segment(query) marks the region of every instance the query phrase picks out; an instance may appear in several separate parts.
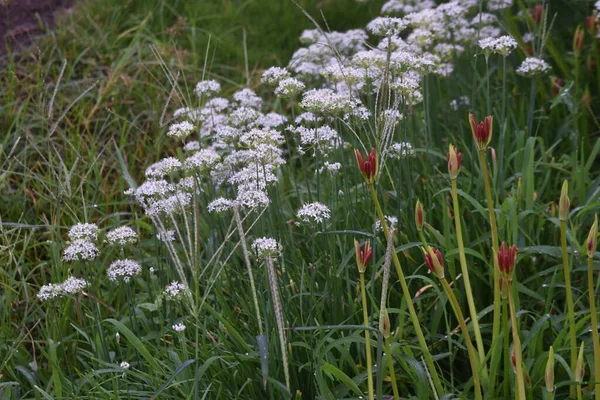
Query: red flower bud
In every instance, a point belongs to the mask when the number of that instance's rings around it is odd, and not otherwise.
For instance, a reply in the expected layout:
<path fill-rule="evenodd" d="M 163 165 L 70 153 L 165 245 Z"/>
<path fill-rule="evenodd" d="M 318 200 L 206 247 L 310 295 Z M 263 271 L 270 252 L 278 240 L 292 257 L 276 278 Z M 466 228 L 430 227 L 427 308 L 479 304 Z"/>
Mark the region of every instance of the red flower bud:
<path fill-rule="evenodd" d="M 364 273 L 370 261 L 373 252 L 369 241 L 365 242 L 362 251 L 358 241 L 356 240 L 354 241 L 355 247 L 355 251 L 357 266 L 360 273 Z"/>
<path fill-rule="evenodd" d="M 415 208 L 415 224 L 418 231 L 421 232 L 423 228 L 424 222 L 424 210 L 422 205 L 418 199 Z"/>
<path fill-rule="evenodd" d="M 479 150 L 483 150 L 487 148 L 491 140 L 493 131 L 493 116 L 487 116 L 483 121 L 478 124 L 475 116 L 473 113 L 469 113 L 469 120 L 473 136 L 475 140 L 477 146 Z"/>
<path fill-rule="evenodd" d="M 576 29 L 573 39 L 573 51 L 576 57 L 580 56 L 584 41 L 584 31 L 581 25 L 579 25 Z"/>
<path fill-rule="evenodd" d="M 371 152 L 366 155 L 366 162 L 358 149 L 355 149 L 355 154 L 360 172 L 369 183 L 373 182 L 377 172 L 377 158 L 376 153 L 374 148 L 371 148 Z"/>
<path fill-rule="evenodd" d="M 539 25 L 541 23 L 544 9 L 542 4 L 539 4 L 532 7 L 531 11 L 531 15 L 534 22 Z"/>
<path fill-rule="evenodd" d="M 561 89 L 564 85 L 565 83 L 564 79 L 556 77 L 552 77 L 551 79 L 552 87 L 552 92 L 554 96 L 558 95 Z"/>
<path fill-rule="evenodd" d="M 440 250 L 436 249 L 432 247 L 425 250 L 425 261 L 430 271 L 440 278 L 440 279 L 444 278 L 444 264 L 443 257 Z"/>
<path fill-rule="evenodd" d="M 496 255 L 498 267 L 501 273 L 508 277 L 511 275 L 515 265 L 516 257 L 518 250 L 516 245 L 507 248 L 506 242 L 502 242 L 502 243 Z"/>
<path fill-rule="evenodd" d="M 585 18 L 585 22 L 586 28 L 590 35 L 595 38 L 596 37 L 597 27 L 597 17 L 595 13 L 595 11 L 592 15 L 588 16 Z"/>
<path fill-rule="evenodd" d="M 456 179 L 461 168 L 462 153 L 458 152 L 455 146 L 451 144 L 449 146 L 449 151 L 447 154 L 447 165 L 449 174 L 451 179 Z"/>

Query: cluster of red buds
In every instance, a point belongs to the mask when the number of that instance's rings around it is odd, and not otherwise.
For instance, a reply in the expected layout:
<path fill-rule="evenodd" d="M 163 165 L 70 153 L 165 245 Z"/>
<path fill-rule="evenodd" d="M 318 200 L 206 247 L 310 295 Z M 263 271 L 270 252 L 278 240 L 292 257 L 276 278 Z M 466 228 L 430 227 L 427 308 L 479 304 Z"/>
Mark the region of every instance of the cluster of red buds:
<path fill-rule="evenodd" d="M 508 295 L 508 287 L 504 285 L 505 281 L 509 286 L 512 282 L 512 273 L 516 262 L 516 258 L 518 250 L 516 245 L 511 246 L 507 248 L 507 243 L 503 241 L 496 255 L 498 268 L 501 274 L 499 279 L 499 283 L 503 299 L 506 299 Z"/>
<path fill-rule="evenodd" d="M 364 243 L 362 250 L 359 243 L 356 239 L 354 242 L 355 246 L 356 261 L 358 269 L 360 273 L 364 273 L 369 263 L 373 253 L 370 243 L 368 241 Z"/>
<path fill-rule="evenodd" d="M 478 123 L 476 117 L 473 113 L 469 113 L 469 120 L 473 136 L 477 146 L 478 150 L 482 151 L 486 149 L 491 141 L 493 130 L 493 116 L 488 116 L 482 121 Z"/>
<path fill-rule="evenodd" d="M 373 183 L 377 172 L 377 156 L 374 148 L 371 148 L 370 153 L 366 155 L 365 160 L 358 149 L 355 149 L 355 154 L 359 169 L 361 173 L 368 183 Z"/>
<path fill-rule="evenodd" d="M 439 279 L 444 279 L 444 262 L 442 254 L 439 249 L 436 249 L 432 247 L 428 247 L 425 251 L 425 261 L 431 273 L 435 274 Z"/>

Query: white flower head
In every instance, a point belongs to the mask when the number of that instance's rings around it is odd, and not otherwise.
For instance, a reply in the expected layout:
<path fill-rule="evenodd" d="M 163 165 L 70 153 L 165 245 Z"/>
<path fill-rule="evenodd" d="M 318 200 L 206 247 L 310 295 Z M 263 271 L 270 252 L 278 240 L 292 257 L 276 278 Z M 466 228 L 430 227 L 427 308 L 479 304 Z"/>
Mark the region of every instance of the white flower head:
<path fill-rule="evenodd" d="M 84 223 L 78 223 L 70 228 L 68 235 L 69 239 L 73 241 L 78 240 L 97 240 L 98 236 L 99 229 L 96 224 Z"/>
<path fill-rule="evenodd" d="M 136 261 L 128 259 L 123 259 L 112 262 L 107 271 L 107 275 L 109 280 L 113 282 L 121 280 L 127 283 L 135 276 L 140 274 L 142 269 L 140 264 Z"/>
<path fill-rule="evenodd" d="M 157 162 L 152 164 L 146 169 L 145 173 L 146 177 L 150 178 L 159 179 L 165 176 L 171 175 L 175 173 L 181 169 L 182 164 L 177 158 L 171 157 L 167 157 Z"/>
<path fill-rule="evenodd" d="M 189 136 L 195 129 L 194 125 L 187 121 L 183 121 L 183 122 L 171 124 L 167 133 L 167 136 L 174 137 L 179 139 L 183 139 Z"/>
<path fill-rule="evenodd" d="M 105 240 L 109 245 L 114 246 L 118 246 L 123 247 L 129 244 L 133 244 L 137 241 L 138 237 L 137 233 L 131 228 L 127 226 L 123 226 L 114 229 L 110 231 L 106 234 Z"/>
<path fill-rule="evenodd" d="M 82 292 L 89 284 L 85 279 L 83 279 L 72 277 L 68 277 L 65 281 L 59 284 L 51 284 L 43 285 L 40 289 L 37 295 L 38 299 L 42 301 L 48 301 L 53 299 L 70 295 L 74 295 Z"/>
<path fill-rule="evenodd" d="M 244 88 L 234 93 L 233 98 L 240 106 L 245 107 L 253 108 L 257 109 L 261 107 L 262 103 L 262 99 L 258 96 L 256 94 L 253 90 L 248 88 Z"/>
<path fill-rule="evenodd" d="M 185 331 L 186 327 L 183 323 L 177 323 L 172 325 L 172 329 L 178 333 L 181 333 Z"/>
<path fill-rule="evenodd" d="M 511 7 L 513 3 L 513 0 L 488 0 L 487 5 L 489 10 L 494 11 L 500 10 Z"/>
<path fill-rule="evenodd" d="M 479 40 L 479 46 L 487 56 L 492 53 L 496 53 L 504 56 L 508 55 L 513 50 L 517 47 L 517 42 L 510 36 L 507 35 L 496 38 L 490 37 Z"/>
<path fill-rule="evenodd" d="M 397 226 L 398 220 L 398 218 L 394 216 L 385 216 L 385 219 L 389 227 L 393 227 Z M 375 229 L 378 233 L 382 230 L 381 226 L 381 222 L 378 218 L 375 223 Z"/>
<path fill-rule="evenodd" d="M 290 78 L 285 78 L 279 81 L 277 86 L 274 92 L 276 96 L 281 97 L 288 97 L 292 96 L 301 92 L 305 89 L 305 84 L 298 79 L 289 77 Z"/>
<path fill-rule="evenodd" d="M 261 82 L 266 84 L 275 85 L 279 83 L 282 79 L 290 77 L 290 72 L 286 68 L 276 67 L 271 67 L 264 71 L 261 77 Z"/>
<path fill-rule="evenodd" d="M 181 299 L 186 290 L 186 286 L 182 283 L 175 281 L 174 281 L 165 287 L 164 292 L 165 298 L 168 300 L 176 300 Z"/>
<path fill-rule="evenodd" d="M 199 97 L 203 96 L 207 96 L 209 97 L 220 92 L 221 88 L 220 84 L 214 80 L 205 80 L 197 83 L 195 90 L 195 92 Z"/>
<path fill-rule="evenodd" d="M 330 208 L 325 205 L 319 202 L 305 203 L 297 212 L 297 217 L 301 220 L 306 223 L 320 223 L 330 218 L 331 214 Z"/>
<path fill-rule="evenodd" d="M 161 241 L 166 243 L 167 242 L 171 242 L 175 241 L 175 231 L 173 230 L 166 230 L 156 234 L 156 238 Z"/>
<path fill-rule="evenodd" d="M 221 197 L 212 201 L 208 204 L 207 209 L 210 213 L 221 213 L 225 211 L 229 210 L 234 207 L 235 203 L 233 200 L 228 199 Z"/>
<path fill-rule="evenodd" d="M 124 361 L 123 360 L 120 364 L 120 366 L 121 368 L 126 370 L 130 368 L 130 364 L 128 362 Z"/>
<path fill-rule="evenodd" d="M 260 258 L 275 257 L 279 255 L 282 250 L 282 246 L 274 239 L 268 237 L 256 238 L 251 247 Z"/>
<path fill-rule="evenodd" d="M 529 77 L 544 73 L 548 71 L 551 67 L 543 60 L 538 58 L 532 57 L 527 57 L 519 67 L 516 71 L 517 74 Z"/>
<path fill-rule="evenodd" d="M 187 171 L 205 172 L 214 167 L 216 163 L 221 159 L 220 155 L 213 149 L 206 148 L 198 151 L 189 157 L 184 161 L 183 168 Z"/>
<path fill-rule="evenodd" d="M 390 157 L 398 159 L 413 155 L 414 151 L 412 144 L 408 142 L 394 142 L 388 147 L 387 152 Z"/>
<path fill-rule="evenodd" d="M 90 261 L 96 258 L 99 253 L 97 246 L 91 241 L 87 239 L 76 239 L 71 242 L 63 251 L 63 260 L 68 262 L 75 261 Z"/>
<path fill-rule="evenodd" d="M 366 29 L 374 35 L 381 36 L 392 36 L 400 34 L 407 26 L 406 22 L 400 18 L 388 17 L 378 17 L 373 20 L 367 24 Z"/>

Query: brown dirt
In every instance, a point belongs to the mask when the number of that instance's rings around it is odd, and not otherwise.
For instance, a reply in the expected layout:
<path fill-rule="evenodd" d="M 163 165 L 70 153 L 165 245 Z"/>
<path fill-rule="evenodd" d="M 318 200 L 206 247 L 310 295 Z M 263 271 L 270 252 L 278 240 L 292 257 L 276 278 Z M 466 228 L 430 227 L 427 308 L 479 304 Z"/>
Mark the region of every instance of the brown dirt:
<path fill-rule="evenodd" d="M 49 28 L 53 27 L 55 23 L 55 16 L 57 11 L 68 9 L 72 6 L 74 0 L 0 0 L 0 54 L 5 54 L 7 46 L 16 50 L 21 46 L 29 43 L 37 36 L 44 33 Z"/>

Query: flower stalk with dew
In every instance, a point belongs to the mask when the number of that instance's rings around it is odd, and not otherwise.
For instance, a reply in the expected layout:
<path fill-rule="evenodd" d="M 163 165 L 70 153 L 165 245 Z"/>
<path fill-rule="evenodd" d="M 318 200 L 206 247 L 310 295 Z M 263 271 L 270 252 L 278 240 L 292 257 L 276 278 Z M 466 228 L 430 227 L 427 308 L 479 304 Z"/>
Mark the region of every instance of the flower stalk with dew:
<path fill-rule="evenodd" d="M 392 260 L 402 288 L 403 296 L 408 308 L 410 317 L 420 346 L 430 375 L 433 382 L 435 397 L 445 392 L 434 363 L 421 328 L 421 323 L 416 312 L 402 268 L 398 256 L 394 250 L 392 253 Z M 371 153 L 365 162 L 358 149 L 355 153 L 359 168 L 368 185 L 372 200 L 375 206 L 378 217 L 385 237 L 389 238 L 389 229 L 375 190 L 374 184 L 377 168 L 376 155 L 374 149 L 371 149 Z M 374 165 L 373 169 L 370 165 Z"/>
<path fill-rule="evenodd" d="M 516 372 L 517 392 L 517 399 L 522 400 L 526 400 L 525 381 L 525 377 L 523 369 L 521 344 L 516 316 L 515 302 L 512 289 L 511 290 L 513 281 L 512 276 L 516 261 L 517 252 L 518 252 L 516 245 L 507 248 L 506 242 L 502 242 L 501 246 L 495 254 L 495 259 L 501 277 L 498 283 L 502 282 L 502 293 L 508 297 L 513 343 L 513 353 L 514 357 L 513 364 Z"/>
<path fill-rule="evenodd" d="M 391 377 L 393 391 L 395 400 L 399 400 L 399 397 L 392 355 L 390 345 L 390 322 L 386 307 L 388 287 L 389 283 L 392 254 L 394 250 L 394 235 L 395 229 L 393 225 L 392 225 L 389 230 L 388 240 L 383 267 L 382 292 L 380 305 L 379 330 L 384 338 L 385 350 L 388 366 L 389 373 Z"/>
<path fill-rule="evenodd" d="M 598 217 L 596 213 L 594 217 L 594 222 L 590 230 L 586 241 L 587 261 L 588 294 L 590 301 L 590 307 L 591 325 L 593 346 L 594 358 L 594 375 L 595 397 L 596 400 L 600 400 L 600 342 L 598 330 L 598 324 L 595 300 L 596 297 L 594 288 L 593 273 L 593 259 L 597 246 L 598 224 Z"/>
<path fill-rule="evenodd" d="M 574 377 L 576 384 L 577 400 L 582 400 L 583 396 L 582 393 L 582 385 L 583 379 L 585 375 L 584 350 L 584 342 L 582 341 L 580 346 L 576 364 L 576 368 L 574 372 Z"/>
<path fill-rule="evenodd" d="M 489 172 L 485 153 L 491 141 L 493 133 L 493 116 L 487 116 L 482 122 L 478 123 L 476 117 L 473 113 L 469 113 L 469 121 L 472 133 L 474 139 L 479 153 L 479 157 L 483 178 L 489 217 L 492 241 L 492 250 L 495 255 L 498 251 L 498 232 L 495 213 L 495 203 L 492 194 Z M 499 284 L 499 272 L 496 258 L 494 256 L 493 279 L 494 283 L 492 339 L 492 343 L 491 348 L 494 349 L 496 341 L 499 340 L 501 311 L 501 300 Z M 491 366 L 497 365 L 497 352 L 492 352 Z M 494 393 L 495 378 L 491 376 L 490 383 L 490 393 Z"/>
<path fill-rule="evenodd" d="M 453 208 L 456 234 L 459 253 L 459 259 L 464 282 L 468 305 L 480 361 L 483 365 L 485 358 L 485 352 L 482 339 L 477 314 L 478 316 L 472 292 L 466 259 L 463 239 L 459 205 L 458 201 L 457 186 L 456 180 L 461 168 L 461 163 L 462 153 L 458 152 L 455 146 L 450 145 L 447 157 L 448 170 L 451 180 Z"/>
<path fill-rule="evenodd" d="M 358 241 L 354 241 L 357 267 L 360 275 L 360 281 L 363 315 L 363 323 L 365 327 L 369 328 L 369 321 L 367 304 L 365 284 L 364 274 L 372 256 L 373 252 L 369 242 L 365 242 L 362 251 Z M 369 329 L 365 329 L 366 354 L 367 372 L 368 394 L 370 400 L 374 400 L 374 393 L 373 376 L 371 350 L 370 337 Z"/>
<path fill-rule="evenodd" d="M 470 336 L 466 322 L 458 301 L 450 285 L 445 277 L 443 256 L 440 251 L 427 245 L 424 250 L 426 264 L 431 272 L 439 279 L 449 299 L 462 331 L 470 362 L 476 399 L 482 399 L 481 385 L 479 376 L 480 370 L 480 364 L 476 350 L 471 341 Z"/>
<path fill-rule="evenodd" d="M 262 323 L 256 288 L 253 276 L 252 267 L 250 260 L 250 255 L 247 247 L 246 240 L 246 236 L 243 228 L 242 223 L 239 212 L 239 205 L 234 205 L 233 210 L 234 216 L 242 249 L 250 283 L 256 315 L 259 332 L 259 336 L 263 334 Z"/>
<path fill-rule="evenodd" d="M 570 356 L 570 366 L 572 371 L 575 371 L 577 359 L 577 343 L 575 327 L 574 308 L 570 275 L 570 269 L 567 248 L 567 241 L 566 224 L 570 207 L 570 200 L 568 196 L 568 182 L 565 180 L 562 187 L 559 203 L 559 214 L 561 241 L 561 247 L 563 267 L 567 305 L 568 318 L 567 322 L 569 326 Z"/>
<path fill-rule="evenodd" d="M 550 346 L 548 360 L 546 364 L 545 373 L 545 382 L 546 390 L 548 394 L 548 399 L 553 400 L 554 396 L 555 368 L 554 350 L 552 346 Z"/>

